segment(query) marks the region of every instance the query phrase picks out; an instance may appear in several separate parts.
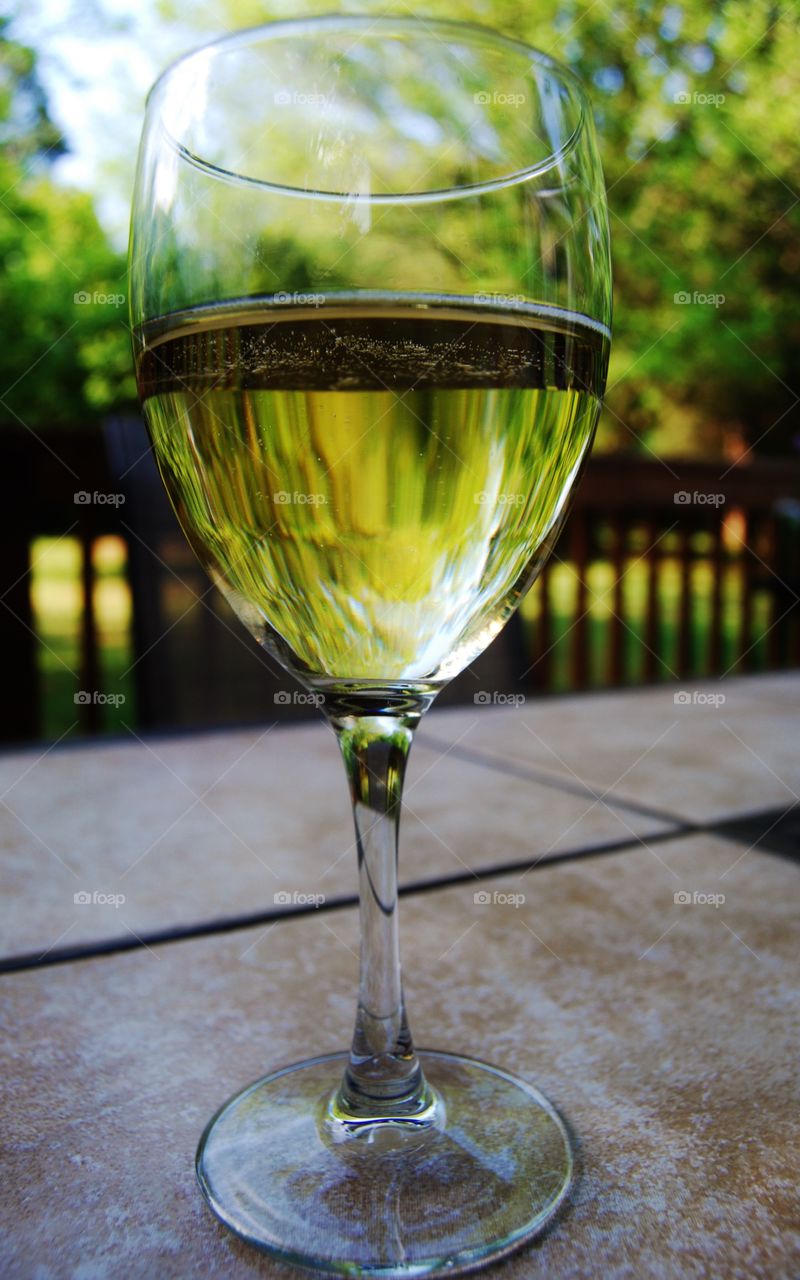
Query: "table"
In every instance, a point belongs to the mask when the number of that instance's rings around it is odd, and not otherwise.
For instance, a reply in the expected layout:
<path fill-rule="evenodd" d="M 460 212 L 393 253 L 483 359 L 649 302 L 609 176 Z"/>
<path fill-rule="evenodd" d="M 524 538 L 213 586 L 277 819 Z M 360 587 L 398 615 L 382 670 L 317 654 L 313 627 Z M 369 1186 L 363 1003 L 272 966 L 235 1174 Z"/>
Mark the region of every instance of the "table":
<path fill-rule="evenodd" d="M 569 1118 L 578 1146 L 580 1175 L 565 1212 L 542 1239 L 484 1274 L 502 1277 L 795 1277 L 800 1271 L 798 1184 L 798 885 L 796 707 L 800 676 L 785 674 L 728 680 L 680 691 L 667 687 L 431 711 L 414 747 L 402 841 L 402 927 L 408 1005 L 417 1042 L 493 1060 L 539 1085 Z M 357 948 L 354 862 L 344 780 L 333 738 L 324 726 L 252 729 L 17 752 L 0 759 L 2 865 L 7 892 L 0 910 L 3 1025 L 3 1182 L 0 1272 L 5 1277 L 292 1277 L 297 1274 L 237 1242 L 209 1214 L 194 1183 L 196 1139 L 212 1111 L 238 1087 L 277 1065 L 347 1046 L 353 1014 Z"/>

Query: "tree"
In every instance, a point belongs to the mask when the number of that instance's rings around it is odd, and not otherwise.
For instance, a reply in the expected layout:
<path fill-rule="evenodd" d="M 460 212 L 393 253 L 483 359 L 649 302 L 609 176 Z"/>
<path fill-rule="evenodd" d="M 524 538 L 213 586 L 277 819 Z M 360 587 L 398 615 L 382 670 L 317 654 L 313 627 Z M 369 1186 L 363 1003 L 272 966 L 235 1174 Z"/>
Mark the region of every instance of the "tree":
<path fill-rule="evenodd" d="M 613 5 L 606 0 L 457 0 L 427 0 L 425 13 L 480 22 L 541 47 L 572 65 L 591 91 L 609 190 L 616 287 L 615 332 L 608 401 L 600 435 L 601 448 L 634 447 L 666 454 L 794 450 L 800 377 L 795 355 L 800 337 L 800 319 L 789 284 L 800 266 L 800 206 L 797 189 L 795 104 L 800 88 L 800 23 L 796 9 L 767 0 L 635 0 Z M 123 311 L 91 305 L 75 310 L 41 294 L 51 288 L 68 299 L 78 290 L 122 292 L 121 265 L 109 251 L 88 205 L 48 183 L 23 146 L 2 163 L 29 175 L 0 205 L 0 253 L 7 236 L 11 255 L 19 254 L 17 286 L 3 312 L 0 374 L 8 385 L 79 313 L 79 324 L 40 367 L 71 388 L 62 405 L 94 414 L 132 392 Z M 163 0 L 153 11 L 153 47 L 198 44 L 225 29 L 331 9 L 329 1 L 289 0 L 198 0 L 188 13 Z M 0 133 L 37 117 L 41 151 L 49 129 L 28 51 L 16 52 L 0 78 Z M 46 390 L 26 378 L 14 408 L 27 408 L 41 425 L 59 420 L 57 404 L 38 404 Z M 107 174 L 107 183 L 131 178 L 128 141 L 121 169 Z M 23 343 L 18 310 L 24 301 L 33 335 Z M 348 0 L 347 9 L 375 15 L 373 0 Z M 13 213 L 37 232 L 24 246 Z M 40 240 L 55 250 L 69 270 L 47 255 Z"/>
<path fill-rule="evenodd" d="M 90 195 L 56 186 L 47 170 L 66 145 L 49 117 L 37 79 L 34 53 L 9 39 L 0 27 L 0 136 L 6 143 L 0 158 L 0 427 L 24 426 L 36 432 L 86 424 L 133 395 L 127 327 L 125 263 L 109 246 L 94 213 Z"/>
<path fill-rule="evenodd" d="M 541 48 L 571 65 L 590 90 L 599 132 L 610 202 L 615 278 L 614 340 L 607 403 L 599 437 L 600 448 L 638 448 L 663 454 L 768 452 L 783 453 L 797 449 L 800 318 L 790 283 L 800 267 L 800 193 L 798 189 L 796 103 L 800 94 L 800 21 L 797 10 L 766 0 L 640 0 L 613 4 L 606 0 L 445 0 L 427 0 L 427 15 L 476 21 Z M 228 8 L 231 28 L 297 14 L 297 0 L 239 0 Z M 200 2 L 191 11 L 200 42 L 220 28 L 219 5 Z M 328 0 L 304 0 L 303 14 L 329 11 Z M 374 15 L 375 5 L 356 0 L 346 8 Z"/>

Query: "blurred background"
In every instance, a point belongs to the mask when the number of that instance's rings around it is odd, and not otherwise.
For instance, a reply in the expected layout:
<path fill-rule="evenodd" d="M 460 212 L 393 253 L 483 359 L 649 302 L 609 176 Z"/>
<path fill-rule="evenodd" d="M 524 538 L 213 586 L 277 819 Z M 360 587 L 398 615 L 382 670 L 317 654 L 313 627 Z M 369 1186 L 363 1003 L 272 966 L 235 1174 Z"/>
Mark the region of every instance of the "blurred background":
<path fill-rule="evenodd" d="M 571 65 L 590 88 L 610 198 L 615 280 L 615 333 L 608 393 L 594 454 L 555 555 L 516 618 L 485 656 L 446 690 L 445 700 L 472 701 L 476 689 L 559 691 L 789 667 L 800 661 L 798 549 L 800 545 L 800 316 L 795 283 L 800 269 L 797 102 L 800 88 L 800 19 L 790 6 L 752 1 L 652 3 L 647 0 L 488 0 L 424 5 L 343 3 L 341 11 L 419 13 L 478 21 L 544 49 Z M 0 610 L 7 679 L 0 733 L 9 742 L 252 721 L 317 713 L 286 695 L 289 677 L 279 676 L 196 565 L 161 492 L 138 415 L 131 366 L 125 255 L 130 194 L 146 90 L 169 60 L 224 32 L 278 18 L 329 11 L 330 1 L 197 0 L 189 6 L 151 0 L 25 0 L 0 16 L 0 456 L 7 485 L 0 513 Z"/>

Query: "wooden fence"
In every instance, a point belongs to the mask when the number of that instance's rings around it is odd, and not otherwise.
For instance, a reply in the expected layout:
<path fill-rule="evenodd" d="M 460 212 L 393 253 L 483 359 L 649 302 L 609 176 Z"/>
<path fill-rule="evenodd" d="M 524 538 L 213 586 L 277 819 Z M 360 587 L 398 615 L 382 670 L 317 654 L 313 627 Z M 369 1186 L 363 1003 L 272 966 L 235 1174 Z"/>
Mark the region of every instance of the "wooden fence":
<path fill-rule="evenodd" d="M 609 629 L 600 684 L 617 685 L 626 680 L 626 656 L 632 643 L 640 647 L 639 680 L 648 681 L 692 674 L 692 636 L 699 607 L 707 614 L 706 674 L 751 670 L 756 662 L 774 668 L 800 665 L 800 576 L 800 461 L 749 459 L 736 466 L 598 456 L 591 458 L 554 554 L 534 588 L 537 611 L 532 625 L 512 624 L 487 658 L 496 686 L 553 689 L 555 658 L 564 671 L 564 645 L 568 649 L 566 685 L 578 689 L 599 683 L 592 657 L 592 569 L 597 565 L 611 566 Z M 112 531 L 128 539 L 139 723 L 145 727 L 200 723 L 244 716 L 273 714 L 275 675 L 253 644 L 246 662 L 237 625 L 220 612 L 220 602 L 195 610 L 200 622 L 175 624 L 182 605 L 166 610 L 164 597 L 185 587 L 189 604 L 208 587 L 166 508 L 139 422 L 114 423 L 106 438 L 108 454 L 96 436 L 72 434 L 52 453 L 26 434 L 0 439 L 0 458 L 17 481 L 0 522 L 4 645 L 9 682 L 0 734 L 6 740 L 31 739 L 41 733 L 41 693 L 37 673 L 37 645 L 29 592 L 29 550 L 34 537 L 69 535 L 80 540 L 83 599 L 80 688 L 102 688 L 92 549 L 96 538 Z M 565 628 L 553 587 L 564 561 L 573 569 L 577 585 Z M 644 614 L 633 623 L 626 601 L 626 581 L 633 568 L 646 579 Z M 124 507 L 74 502 L 76 491 L 126 489 Z M 75 708 L 84 733 L 99 729 L 98 706 L 90 702 Z M 672 618 L 664 619 L 664 574 L 680 577 Z M 252 671 L 233 701 L 228 687 L 233 669 L 240 673 L 249 661 Z M 471 697 L 475 685 L 461 677 L 451 687 L 447 701 Z M 694 571 L 700 563 L 711 569 L 710 586 L 699 590 Z M 736 581 L 733 639 L 725 582 Z M 662 638 L 667 621 L 675 639 L 667 661 Z"/>
<path fill-rule="evenodd" d="M 611 562 L 613 573 L 608 659 L 604 683 L 616 686 L 624 681 L 623 650 L 632 629 L 626 610 L 624 584 L 632 564 L 642 563 L 646 576 L 646 600 L 643 633 L 643 679 L 649 683 L 667 675 L 682 677 L 692 674 L 691 641 L 700 599 L 693 582 L 695 566 L 711 564 L 709 639 L 706 669 L 712 675 L 755 669 L 763 638 L 769 668 L 800 665 L 800 625 L 797 606 L 800 593 L 800 462 L 759 459 L 733 467 L 714 463 L 645 461 L 618 456 L 592 457 L 555 553 L 541 574 L 534 682 L 541 688 L 550 688 L 554 632 L 552 577 L 560 559 L 573 565 L 578 580 L 573 620 L 569 628 L 570 684 L 578 690 L 589 685 L 589 572 L 593 562 Z M 665 569 L 677 563 L 680 583 L 674 624 L 677 635 L 676 652 L 667 665 L 662 644 Z M 737 577 L 733 651 L 723 655 L 724 584 Z M 762 627 L 755 629 L 756 601 L 761 601 Z"/>

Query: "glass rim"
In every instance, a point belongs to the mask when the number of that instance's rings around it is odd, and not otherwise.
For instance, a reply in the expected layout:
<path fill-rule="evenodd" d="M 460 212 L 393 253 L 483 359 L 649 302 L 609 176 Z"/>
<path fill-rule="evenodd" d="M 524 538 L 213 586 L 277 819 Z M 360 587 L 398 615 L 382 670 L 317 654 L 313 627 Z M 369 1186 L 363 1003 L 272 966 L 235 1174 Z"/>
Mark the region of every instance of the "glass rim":
<path fill-rule="evenodd" d="M 326 14 L 304 18 L 282 19 L 241 29 L 206 42 L 173 60 L 159 75 L 150 87 L 145 100 L 146 117 L 151 115 L 156 95 L 178 70 L 212 51 L 229 49 L 254 43 L 256 38 L 263 40 L 278 39 L 289 34 L 318 30 L 360 28 L 372 33 L 380 29 L 438 31 L 463 34 L 475 42 L 480 40 L 522 56 L 560 79 L 572 95 L 578 107 L 578 117 L 574 128 L 565 142 L 542 159 L 498 177 L 479 182 L 418 192 L 360 193 L 327 191 L 288 185 L 228 170 L 195 154 L 172 135 L 160 117 L 158 124 L 165 138 L 185 162 L 229 184 L 261 189 L 290 197 L 340 203 L 344 201 L 366 205 L 428 203 L 482 194 L 521 184 L 543 175 L 555 167 L 574 150 L 585 129 L 590 112 L 589 100 L 581 80 L 571 69 L 542 50 L 477 23 L 462 20 L 401 15 Z"/>

